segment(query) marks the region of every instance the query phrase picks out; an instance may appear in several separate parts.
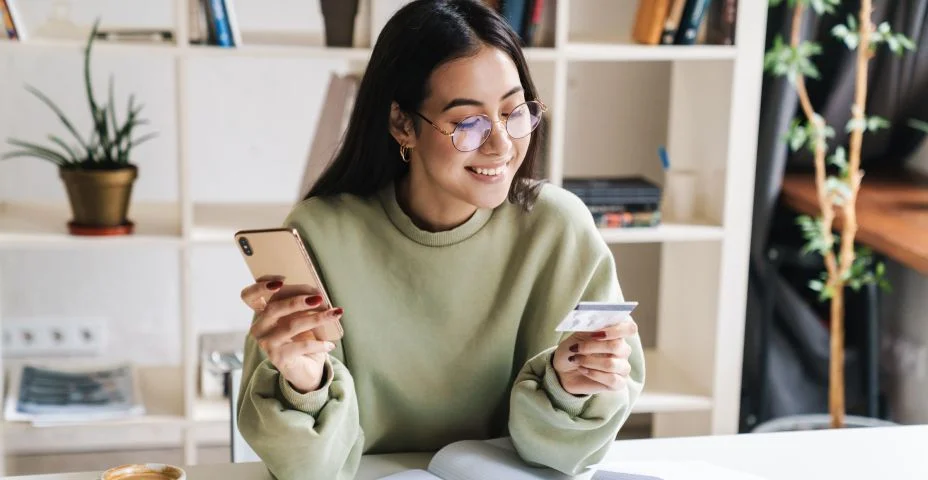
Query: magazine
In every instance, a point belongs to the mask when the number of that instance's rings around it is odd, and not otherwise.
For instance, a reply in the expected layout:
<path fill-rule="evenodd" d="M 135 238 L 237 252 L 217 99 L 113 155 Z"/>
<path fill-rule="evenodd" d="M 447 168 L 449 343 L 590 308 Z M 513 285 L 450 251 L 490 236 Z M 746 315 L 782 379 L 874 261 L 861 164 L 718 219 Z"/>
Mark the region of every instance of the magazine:
<path fill-rule="evenodd" d="M 129 418 L 146 414 L 141 396 L 137 374 L 133 365 L 126 363 L 109 366 L 71 366 L 24 363 L 19 365 L 11 366 L 5 403 L 4 416 L 6 421 L 30 421 L 35 424 L 79 422 Z"/>

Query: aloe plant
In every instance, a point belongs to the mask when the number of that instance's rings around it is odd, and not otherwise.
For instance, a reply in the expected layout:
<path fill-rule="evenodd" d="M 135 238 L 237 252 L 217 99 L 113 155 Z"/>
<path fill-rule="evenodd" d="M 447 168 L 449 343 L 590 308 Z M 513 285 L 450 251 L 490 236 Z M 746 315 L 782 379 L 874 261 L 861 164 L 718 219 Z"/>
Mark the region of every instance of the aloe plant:
<path fill-rule="evenodd" d="M 53 111 L 69 132 L 77 140 L 77 144 L 70 144 L 57 135 L 47 135 L 51 145 L 45 146 L 24 140 L 8 139 L 8 143 L 19 148 L 5 154 L 0 158 L 33 157 L 51 162 L 62 168 L 75 169 L 99 169 L 103 170 L 123 168 L 130 165 L 130 154 L 133 148 L 155 137 L 157 133 L 149 133 L 133 139 L 134 128 L 149 122 L 139 117 L 143 105 L 136 105 L 134 95 L 129 96 L 125 119 L 120 123 L 117 118 L 112 75 L 109 81 L 108 97 L 106 103 L 100 104 L 95 97 L 92 86 L 90 63 L 92 47 L 98 31 L 99 18 L 94 24 L 84 50 L 84 80 L 93 126 L 90 136 L 85 140 L 62 110 L 47 96 L 29 84 L 25 88 Z"/>
<path fill-rule="evenodd" d="M 800 30 L 803 14 L 810 8 L 818 15 L 835 14 L 843 0 L 787 0 L 793 12 L 789 42 L 778 36 L 764 58 L 764 68 L 776 76 L 785 76 L 796 90 L 805 122 L 794 120 L 784 138 L 794 152 L 806 146 L 814 154 L 815 180 L 821 214 L 815 218 L 805 215 L 797 217 L 797 222 L 806 241 L 803 252 L 813 252 L 823 257 L 825 268 L 819 278 L 809 282 L 809 288 L 818 292 L 820 301 L 830 301 L 830 325 L 829 406 L 832 427 L 843 427 L 845 412 L 844 372 L 844 287 L 858 290 L 865 285 L 872 283 L 889 290 L 884 264 L 875 262 L 868 248 L 855 248 L 854 239 L 857 231 L 856 200 L 864 175 L 860 161 L 864 133 L 889 127 L 889 120 L 866 114 L 868 64 L 882 45 L 898 55 L 915 50 L 914 41 L 894 31 L 887 21 L 875 26 L 871 18 L 873 0 L 860 0 L 858 14 L 848 16 L 846 23 L 835 26 L 830 33 L 856 54 L 855 90 L 850 109 L 852 117 L 844 128 L 850 135 L 848 149 L 841 145 L 829 145 L 829 140 L 835 136 L 835 130 L 815 111 L 805 85 L 805 78 L 820 78 L 812 57 L 823 53 L 820 44 L 802 40 Z M 928 123 L 911 120 L 909 125 L 928 131 Z M 835 219 L 839 214 L 843 221 L 839 234 L 833 232 Z M 785 0 L 769 0 L 771 6 L 780 4 Z"/>

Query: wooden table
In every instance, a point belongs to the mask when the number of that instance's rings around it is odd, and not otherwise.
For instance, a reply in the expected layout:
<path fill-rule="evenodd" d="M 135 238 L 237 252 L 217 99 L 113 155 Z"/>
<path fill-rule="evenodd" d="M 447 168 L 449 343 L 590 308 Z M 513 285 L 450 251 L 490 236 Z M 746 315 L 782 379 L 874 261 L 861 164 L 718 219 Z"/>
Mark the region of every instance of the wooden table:
<path fill-rule="evenodd" d="M 923 274 L 928 276 L 928 180 L 916 173 L 895 173 L 881 174 L 867 173 L 864 177 L 856 205 L 858 228 L 855 240 L 888 257 Z M 786 174 L 782 186 L 782 200 L 790 207 L 804 214 L 815 216 L 820 214 L 813 174 Z M 838 213 L 835 223 L 836 230 L 842 226 L 841 215 Z"/>

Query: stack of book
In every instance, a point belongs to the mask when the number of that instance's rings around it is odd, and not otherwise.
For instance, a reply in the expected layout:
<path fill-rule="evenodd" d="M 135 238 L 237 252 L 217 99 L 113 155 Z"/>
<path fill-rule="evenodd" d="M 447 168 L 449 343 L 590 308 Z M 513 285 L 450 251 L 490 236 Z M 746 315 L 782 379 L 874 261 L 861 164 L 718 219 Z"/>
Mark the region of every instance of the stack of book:
<path fill-rule="evenodd" d="M 660 213 L 661 191 L 660 187 L 644 178 L 636 177 L 587 178 L 565 178 L 562 185 L 567 190 L 578 196 L 588 207 L 599 228 L 651 227 L 660 224 Z"/>

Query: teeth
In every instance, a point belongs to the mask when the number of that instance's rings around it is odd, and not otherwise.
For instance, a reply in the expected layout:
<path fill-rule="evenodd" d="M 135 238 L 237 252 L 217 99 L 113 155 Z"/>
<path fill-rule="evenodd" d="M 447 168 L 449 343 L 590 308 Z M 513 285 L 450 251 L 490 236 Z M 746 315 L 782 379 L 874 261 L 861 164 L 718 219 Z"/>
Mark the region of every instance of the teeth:
<path fill-rule="evenodd" d="M 471 170 L 479 174 L 487 176 L 496 176 L 502 174 L 505 170 L 505 166 L 495 168 L 491 169 L 481 168 L 471 168 Z"/>

